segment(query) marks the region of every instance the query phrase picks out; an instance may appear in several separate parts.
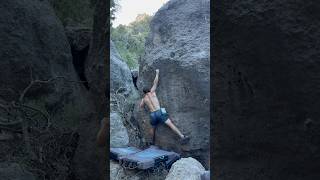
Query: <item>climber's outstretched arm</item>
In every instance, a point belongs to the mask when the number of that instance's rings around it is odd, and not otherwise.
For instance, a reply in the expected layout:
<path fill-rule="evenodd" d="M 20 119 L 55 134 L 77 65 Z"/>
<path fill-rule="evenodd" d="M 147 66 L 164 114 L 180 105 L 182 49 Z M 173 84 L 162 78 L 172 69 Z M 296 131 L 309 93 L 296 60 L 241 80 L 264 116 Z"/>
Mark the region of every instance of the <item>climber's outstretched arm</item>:
<path fill-rule="evenodd" d="M 159 69 L 156 69 L 156 75 L 154 80 L 153 85 L 150 91 L 151 92 L 155 92 L 156 89 L 158 85 L 159 77 Z"/>

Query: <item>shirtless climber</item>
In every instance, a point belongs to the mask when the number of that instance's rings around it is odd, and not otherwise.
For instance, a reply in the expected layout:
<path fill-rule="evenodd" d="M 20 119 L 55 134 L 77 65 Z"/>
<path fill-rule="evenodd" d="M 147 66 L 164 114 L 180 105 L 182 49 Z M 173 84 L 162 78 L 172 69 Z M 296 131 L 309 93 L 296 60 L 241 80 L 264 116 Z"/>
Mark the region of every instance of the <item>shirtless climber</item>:
<path fill-rule="evenodd" d="M 141 101 L 140 106 L 141 110 L 144 106 L 146 104 L 150 112 L 150 118 L 151 118 L 150 122 L 152 126 L 150 132 L 152 136 L 153 145 L 155 141 L 155 130 L 158 123 L 164 123 L 170 127 L 181 139 L 181 143 L 184 144 L 188 142 L 190 138 L 182 134 L 178 128 L 173 124 L 164 108 L 160 108 L 159 100 L 158 99 L 155 91 L 157 87 L 159 79 L 159 71 L 157 68 L 156 72 L 156 76 L 154 80 L 152 88 L 150 89 L 146 87 L 143 88 L 144 96 Z"/>

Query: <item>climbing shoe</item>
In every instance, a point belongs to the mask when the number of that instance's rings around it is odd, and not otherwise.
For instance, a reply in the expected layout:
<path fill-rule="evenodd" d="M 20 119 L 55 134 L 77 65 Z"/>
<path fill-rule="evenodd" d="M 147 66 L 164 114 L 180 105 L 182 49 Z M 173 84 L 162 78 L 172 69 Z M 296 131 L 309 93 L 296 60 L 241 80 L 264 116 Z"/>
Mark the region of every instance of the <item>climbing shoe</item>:
<path fill-rule="evenodd" d="M 182 138 L 181 139 L 181 144 L 187 144 L 189 142 L 190 138 L 191 137 L 185 136 Z"/>

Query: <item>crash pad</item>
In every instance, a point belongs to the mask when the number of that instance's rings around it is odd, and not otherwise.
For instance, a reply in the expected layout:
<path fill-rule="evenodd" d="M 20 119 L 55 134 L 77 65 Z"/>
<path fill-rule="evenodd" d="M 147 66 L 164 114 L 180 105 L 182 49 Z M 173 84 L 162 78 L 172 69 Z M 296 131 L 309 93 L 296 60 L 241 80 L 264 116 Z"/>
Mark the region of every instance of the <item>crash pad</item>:
<path fill-rule="evenodd" d="M 142 151 L 142 150 L 135 147 L 123 147 L 119 148 L 110 148 L 110 158 L 114 160 L 119 161 L 119 158 L 123 156 L 125 156 L 136 153 Z"/>
<path fill-rule="evenodd" d="M 150 146 L 149 148 L 142 150 L 132 147 L 127 147 L 122 149 L 120 148 L 116 148 L 117 153 L 110 153 L 113 154 L 117 154 L 117 158 L 112 157 L 110 158 L 116 159 L 119 161 L 120 165 L 126 168 L 133 169 L 140 169 L 144 170 L 154 168 L 156 168 L 160 166 L 164 166 L 165 168 L 169 169 L 173 163 L 179 159 L 180 159 L 180 155 L 179 154 L 172 151 L 168 151 L 164 150 L 161 149 L 156 146 Z M 115 152 L 115 148 L 111 148 L 114 150 Z M 125 153 L 119 153 L 121 152 L 119 151 L 123 152 Z"/>

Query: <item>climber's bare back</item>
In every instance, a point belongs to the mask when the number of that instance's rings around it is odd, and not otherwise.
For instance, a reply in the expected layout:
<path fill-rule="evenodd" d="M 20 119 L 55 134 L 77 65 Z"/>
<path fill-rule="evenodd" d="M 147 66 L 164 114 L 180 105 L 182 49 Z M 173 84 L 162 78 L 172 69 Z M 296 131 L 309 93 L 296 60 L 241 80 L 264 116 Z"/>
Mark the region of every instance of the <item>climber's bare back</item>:
<path fill-rule="evenodd" d="M 143 100 L 146 105 L 147 105 L 150 112 L 153 112 L 161 108 L 160 107 L 159 101 L 155 92 L 149 92 L 144 96 Z"/>
<path fill-rule="evenodd" d="M 155 91 L 156 91 L 159 79 L 159 69 L 156 69 L 156 76 L 154 80 L 152 88 L 150 90 L 148 87 L 144 87 L 143 90 L 144 96 L 141 101 L 139 106 L 141 110 L 143 108 L 145 104 L 148 106 L 150 112 L 150 123 L 152 126 L 151 130 L 150 128 L 150 133 L 153 138 L 152 142 L 154 143 L 155 137 L 155 129 L 158 123 L 160 122 L 164 123 L 170 127 L 175 133 L 179 135 L 182 141 L 180 142 L 184 143 L 188 142 L 190 138 L 182 134 L 178 128 L 172 122 L 164 108 L 163 107 L 163 111 L 160 110 L 160 105 Z"/>

